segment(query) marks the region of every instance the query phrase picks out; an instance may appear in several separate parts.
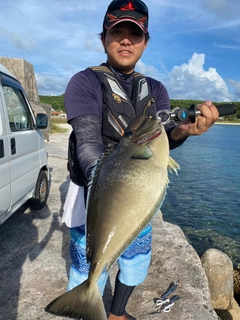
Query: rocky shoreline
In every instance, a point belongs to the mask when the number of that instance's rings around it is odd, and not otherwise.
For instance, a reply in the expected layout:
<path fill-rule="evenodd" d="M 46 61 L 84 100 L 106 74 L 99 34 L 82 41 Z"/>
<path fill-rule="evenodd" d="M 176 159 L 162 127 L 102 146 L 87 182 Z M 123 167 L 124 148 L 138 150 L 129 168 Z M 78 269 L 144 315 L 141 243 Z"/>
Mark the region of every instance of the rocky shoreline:
<path fill-rule="evenodd" d="M 47 145 L 51 178 L 49 199 L 46 207 L 38 212 L 31 211 L 27 208 L 22 208 L 8 219 L 0 228 L 0 249 L 1 253 L 0 266 L 1 283 L 0 298 L 0 320 L 13 320 L 40 319 L 48 320 L 67 319 L 48 314 L 44 310 L 45 306 L 56 297 L 65 292 L 70 261 L 69 252 L 69 231 L 61 222 L 62 209 L 66 194 L 69 181 L 67 166 L 67 146 L 69 133 L 52 135 Z M 222 253 L 219 252 L 220 263 L 215 256 L 216 267 L 209 267 L 221 275 L 219 284 L 227 283 L 227 291 L 219 291 L 224 303 L 220 310 L 214 305 L 213 294 L 209 289 L 209 280 L 201 260 L 194 249 L 188 242 L 181 229 L 177 226 L 164 221 L 160 215 L 153 219 L 153 248 L 152 261 L 147 278 L 144 283 L 135 289 L 126 310 L 138 320 L 208 320 L 212 319 L 231 320 L 240 320 L 240 314 L 239 307 L 233 297 L 233 283 L 231 263 L 227 258 L 228 263 L 221 264 Z M 162 312 L 155 305 L 154 298 L 159 297 L 165 292 L 171 282 L 176 282 L 179 288 L 173 293 L 181 296 L 180 300 L 176 301 L 169 313 Z M 116 263 L 110 271 L 110 276 L 105 292 L 104 299 L 106 310 L 109 310 L 117 267 Z M 238 271 L 235 285 L 240 287 L 240 275 Z"/>
<path fill-rule="evenodd" d="M 224 319 L 240 320 L 240 309 L 233 295 L 233 270 L 232 263 L 227 255 L 218 250 L 212 249 L 206 253 L 207 257 L 202 262 L 194 249 L 188 242 L 181 229 L 177 226 L 163 221 L 160 215 L 153 220 L 153 248 L 152 261 L 147 278 L 144 283 L 139 286 L 135 289 L 129 302 L 127 311 L 137 319 L 142 320 L 155 320 L 159 319 L 184 320 L 201 320 Z M 159 297 L 165 292 L 171 282 L 175 282 L 179 285 L 175 293 L 182 298 L 176 302 L 169 313 L 165 313 L 157 309 L 154 303 L 154 298 Z M 116 266 L 110 272 L 111 286 L 113 288 Z M 209 263 L 209 255 L 214 258 L 214 262 Z M 215 286 L 209 285 L 216 280 Z"/>

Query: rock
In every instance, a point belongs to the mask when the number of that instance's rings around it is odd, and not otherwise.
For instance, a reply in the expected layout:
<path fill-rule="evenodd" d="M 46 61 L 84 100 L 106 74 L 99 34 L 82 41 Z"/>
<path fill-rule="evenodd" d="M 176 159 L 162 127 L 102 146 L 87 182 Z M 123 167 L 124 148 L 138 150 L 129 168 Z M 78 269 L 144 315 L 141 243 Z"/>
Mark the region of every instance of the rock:
<path fill-rule="evenodd" d="M 240 270 L 238 269 L 239 270 L 234 270 L 233 274 L 234 284 L 234 294 L 236 295 L 240 295 Z"/>
<path fill-rule="evenodd" d="M 227 310 L 230 304 L 230 302 L 233 296 L 233 266 L 232 262 L 228 256 L 224 253 L 219 250 L 215 249 L 208 249 L 203 255 L 201 259 L 203 265 L 205 269 L 208 280 L 212 304 L 214 309 L 218 309 Z"/>
<path fill-rule="evenodd" d="M 232 297 L 228 311 L 230 315 L 231 315 L 233 320 L 240 320 L 240 308 L 238 304 L 234 298 Z M 223 318 L 222 320 L 224 320 Z"/>
<path fill-rule="evenodd" d="M 236 301 L 238 304 L 239 306 L 240 304 L 240 271 L 238 268 L 236 271 L 235 269 L 233 273 L 234 285 L 234 297 Z"/>
<path fill-rule="evenodd" d="M 216 312 L 220 318 L 222 320 L 240 320 L 240 309 L 238 304 L 234 298 L 232 296 L 230 303 L 230 304 L 227 310 L 216 310 Z"/>
<path fill-rule="evenodd" d="M 235 277 L 233 282 L 233 266 L 232 262 L 228 256 L 224 253 L 219 250 L 215 249 L 208 249 L 203 255 L 201 259 L 203 265 L 205 269 L 208 280 L 211 298 L 213 307 L 221 320 L 240 320 L 240 308 L 233 295 L 234 293 L 234 283 L 236 287 L 237 279 L 237 274 L 234 270 Z"/>
<path fill-rule="evenodd" d="M 153 234 L 152 261 L 147 278 L 144 283 L 135 288 L 127 306 L 127 311 L 138 320 L 163 320 L 167 319 L 176 320 L 209 320 L 220 319 L 212 308 L 207 278 L 199 257 L 194 249 L 188 242 L 182 231 L 178 226 L 165 222 L 156 216 L 153 221 Z M 182 298 L 176 302 L 169 313 L 165 313 L 156 308 L 155 304 L 153 299 L 162 295 L 173 281 L 178 284 L 178 289 L 170 296 L 178 295 Z M 110 272 L 111 287 L 113 288 L 117 268 L 114 266 Z"/>

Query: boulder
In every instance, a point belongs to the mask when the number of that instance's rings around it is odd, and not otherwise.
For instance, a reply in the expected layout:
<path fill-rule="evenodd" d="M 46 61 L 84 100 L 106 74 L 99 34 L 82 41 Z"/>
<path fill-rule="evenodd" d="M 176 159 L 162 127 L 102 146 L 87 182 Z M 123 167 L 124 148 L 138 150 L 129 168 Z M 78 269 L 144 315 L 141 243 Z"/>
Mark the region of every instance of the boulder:
<path fill-rule="evenodd" d="M 208 280 L 200 259 L 196 252 L 188 242 L 181 229 L 177 226 L 163 221 L 160 216 L 153 219 L 153 233 L 152 262 L 145 282 L 135 288 L 127 306 L 127 312 L 139 320 L 162 320 L 166 319 L 177 320 L 209 320 L 220 319 L 212 308 L 210 294 L 208 286 Z M 168 314 L 157 308 L 154 302 L 154 298 L 160 297 L 167 289 L 172 281 L 179 286 L 171 296 L 176 295 L 180 295 L 180 300 L 176 301 Z M 113 292 L 114 283 L 117 269 L 116 265 L 110 270 L 110 284 Z M 105 301 L 109 307 L 111 301 Z"/>
<path fill-rule="evenodd" d="M 234 270 L 233 274 L 234 284 L 234 294 L 240 296 L 240 269 L 236 269 L 238 270 Z"/>
<path fill-rule="evenodd" d="M 231 299 L 233 296 L 233 266 L 232 262 L 228 256 L 220 250 L 214 249 L 208 249 L 202 256 L 201 260 L 203 265 L 205 269 L 208 280 L 211 298 L 212 304 L 214 309 L 220 309 L 227 310 L 230 304 Z"/>
<path fill-rule="evenodd" d="M 237 271 L 238 270 L 234 271 L 232 262 L 228 256 L 220 250 L 214 249 L 208 249 L 203 255 L 201 259 L 203 265 L 205 269 L 208 280 L 211 299 L 213 307 L 221 320 L 240 320 L 240 308 L 234 297 L 235 290 L 237 290 Z"/>

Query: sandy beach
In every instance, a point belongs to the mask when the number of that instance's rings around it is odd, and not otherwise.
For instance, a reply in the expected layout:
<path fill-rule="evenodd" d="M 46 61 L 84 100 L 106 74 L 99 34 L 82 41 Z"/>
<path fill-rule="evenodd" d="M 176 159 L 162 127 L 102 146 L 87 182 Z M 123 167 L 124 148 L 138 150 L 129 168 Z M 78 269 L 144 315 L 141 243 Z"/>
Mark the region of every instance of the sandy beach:
<path fill-rule="evenodd" d="M 227 125 L 240 125 L 240 123 L 236 123 L 226 122 L 217 122 L 214 124 Z"/>

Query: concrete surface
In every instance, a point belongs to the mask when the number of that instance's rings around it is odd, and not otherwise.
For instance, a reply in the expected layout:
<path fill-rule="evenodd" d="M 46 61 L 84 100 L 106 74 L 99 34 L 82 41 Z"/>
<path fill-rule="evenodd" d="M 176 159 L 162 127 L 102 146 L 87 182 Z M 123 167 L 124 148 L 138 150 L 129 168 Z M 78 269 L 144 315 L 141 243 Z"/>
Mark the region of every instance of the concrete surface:
<path fill-rule="evenodd" d="M 69 133 L 64 134 L 57 134 L 51 135 L 50 140 L 46 145 L 49 155 L 49 164 L 51 177 L 50 182 L 50 192 L 47 206 L 40 211 L 31 211 L 26 205 L 11 216 L 4 224 L 0 226 L 0 320 L 54 319 L 58 318 L 44 312 L 45 306 L 58 294 L 65 292 L 67 281 L 67 271 L 69 267 L 69 256 L 68 252 L 69 240 L 68 230 L 61 222 L 62 209 L 69 181 L 67 169 L 67 146 Z M 56 274 L 56 278 L 52 277 Z"/>

